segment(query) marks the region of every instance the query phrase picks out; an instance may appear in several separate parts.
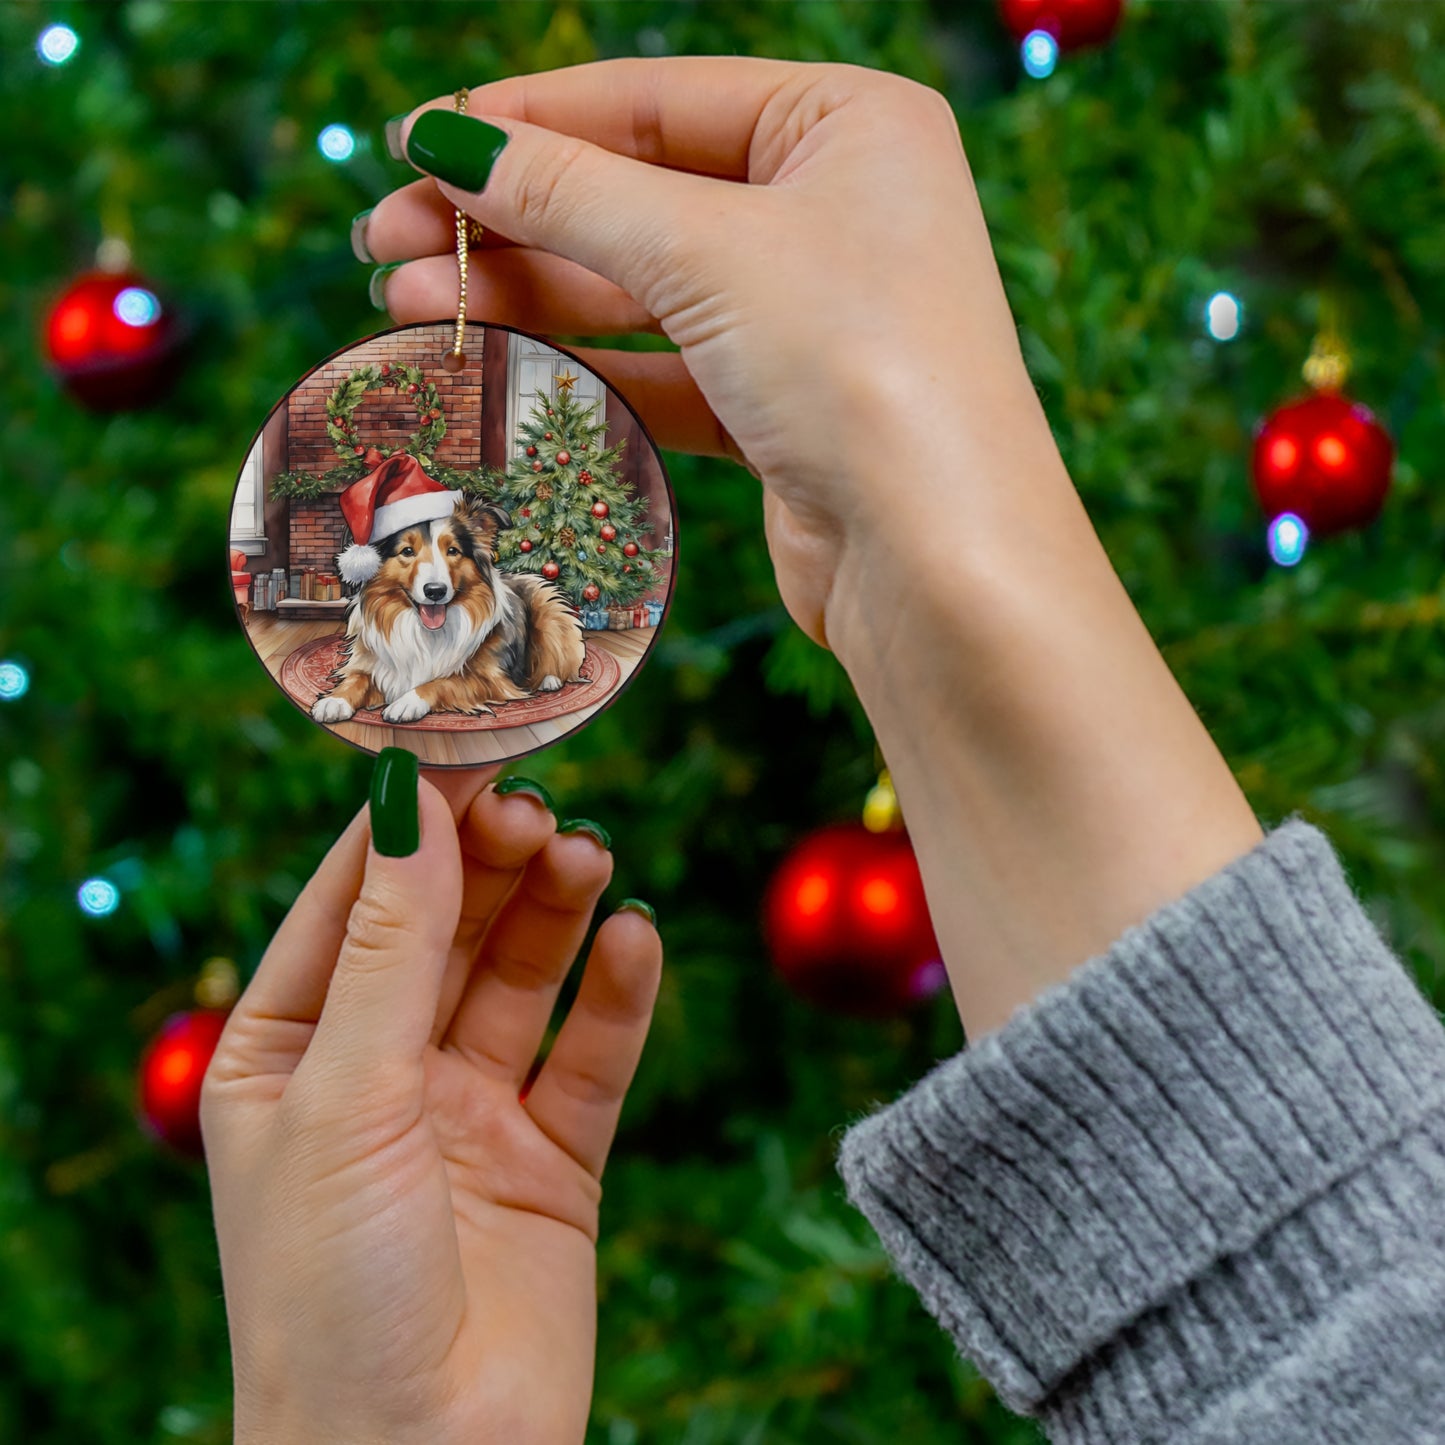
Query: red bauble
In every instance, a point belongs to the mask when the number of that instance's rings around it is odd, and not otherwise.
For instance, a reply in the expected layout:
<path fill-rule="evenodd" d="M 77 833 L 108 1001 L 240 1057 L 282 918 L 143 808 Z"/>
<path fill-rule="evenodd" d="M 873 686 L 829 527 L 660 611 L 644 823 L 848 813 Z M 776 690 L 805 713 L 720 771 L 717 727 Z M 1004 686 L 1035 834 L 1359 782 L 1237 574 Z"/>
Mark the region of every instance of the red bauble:
<path fill-rule="evenodd" d="M 552 417 L 554 414 L 553 410 L 549 408 L 546 413 L 547 417 Z M 550 440 L 550 432 L 548 436 Z"/>
<path fill-rule="evenodd" d="M 599 544 L 596 549 L 597 556 L 605 555 L 607 548 L 603 545 Z"/>
<path fill-rule="evenodd" d="M 599 519 L 606 518 L 609 514 L 610 509 L 607 503 L 599 500 L 592 505 L 591 510 L 592 514 Z"/>
<path fill-rule="evenodd" d="M 534 547 L 530 540 L 524 539 L 519 544 L 519 551 L 523 553 L 530 553 Z"/>
<path fill-rule="evenodd" d="M 420 389 L 419 385 L 415 383 L 410 383 L 407 387 L 407 394 L 414 395 L 418 393 Z"/>
<path fill-rule="evenodd" d="M 532 468 L 533 472 L 540 473 L 543 469 L 543 464 L 541 460 L 533 461 Z"/>
<path fill-rule="evenodd" d="M 199 1157 L 204 1153 L 199 1120 L 200 1088 L 229 1013 L 209 1008 L 171 1015 L 142 1055 L 138 1073 L 138 1108 L 141 1121 L 151 1132 L 181 1152 Z"/>
<path fill-rule="evenodd" d="M 600 535 L 603 541 L 610 542 L 614 540 L 617 534 L 615 527 L 609 523 L 605 523 L 600 529 Z"/>
<path fill-rule="evenodd" d="M 999 0 L 999 11 L 1002 21 L 1017 41 L 1021 42 L 1033 31 L 1044 30 L 1054 37 L 1062 51 L 1067 51 L 1107 41 L 1116 29 L 1123 7 L 1123 0 Z"/>
<path fill-rule="evenodd" d="M 630 565 L 624 564 L 623 569 L 622 569 L 624 573 L 629 573 L 633 570 Z"/>
<path fill-rule="evenodd" d="M 365 456 L 366 448 L 359 444 L 353 447 L 353 451 L 354 455 L 361 456 Z"/>
<path fill-rule="evenodd" d="M 553 435 L 550 431 L 544 432 L 544 439 L 549 441 L 553 440 Z M 547 415 L 551 415 L 550 411 Z"/>
<path fill-rule="evenodd" d="M 1270 519 L 1288 511 L 1300 517 L 1313 535 L 1320 536 L 1368 525 L 1378 515 L 1389 489 L 1394 450 L 1390 436 L 1367 408 L 1333 392 L 1319 392 L 1279 407 L 1257 429 L 1252 456 L 1252 479 L 1261 506 Z"/>
<path fill-rule="evenodd" d="M 637 557 L 639 550 L 638 544 L 629 541 L 625 543 L 622 550 L 627 557 Z"/>
<path fill-rule="evenodd" d="M 526 449 L 526 455 L 529 457 L 535 457 L 537 453 L 537 449 L 535 445 L 529 445 Z"/>
<path fill-rule="evenodd" d="M 582 597 L 589 602 L 594 602 L 598 600 L 600 596 L 600 589 L 594 584 L 589 584 L 583 588 Z"/>
<path fill-rule="evenodd" d="M 143 406 L 157 400 L 176 374 L 179 357 L 179 327 L 144 279 L 132 273 L 94 272 L 81 276 L 58 298 L 47 318 L 45 340 L 49 360 L 73 397 L 95 410 L 119 410 Z"/>
<path fill-rule="evenodd" d="M 832 1011 L 862 1016 L 898 1013 L 936 993 L 947 981 L 927 909 L 917 863 L 905 832 L 872 833 L 857 822 L 827 827 L 802 840 L 782 863 L 770 883 L 764 905 L 764 928 L 775 967 L 794 992 Z"/>
<path fill-rule="evenodd" d="M 556 580 L 560 574 L 560 569 L 557 563 L 553 561 L 549 561 L 544 563 L 541 570 L 544 577 L 548 580 Z"/>
<path fill-rule="evenodd" d="M 556 458 L 559 465 L 565 466 L 571 463 L 572 457 L 570 452 L 564 449 L 558 451 Z"/>
<path fill-rule="evenodd" d="M 529 508 L 522 508 L 519 515 L 527 519 L 531 516 L 531 512 Z"/>

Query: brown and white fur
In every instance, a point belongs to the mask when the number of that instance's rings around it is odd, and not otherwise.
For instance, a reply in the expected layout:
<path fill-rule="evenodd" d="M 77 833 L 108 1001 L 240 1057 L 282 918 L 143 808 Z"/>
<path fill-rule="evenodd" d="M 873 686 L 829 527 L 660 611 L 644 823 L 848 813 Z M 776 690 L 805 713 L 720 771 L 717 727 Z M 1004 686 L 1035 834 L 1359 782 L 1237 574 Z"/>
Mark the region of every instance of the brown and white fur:
<path fill-rule="evenodd" d="M 312 716 L 325 724 L 348 720 L 359 709 L 382 705 L 386 722 L 412 723 L 434 710 L 491 715 L 493 703 L 513 701 L 579 681 L 584 652 L 582 627 L 555 587 L 535 576 L 501 574 L 493 565 L 493 547 L 499 528 L 511 524 L 505 511 L 460 494 L 454 510 L 447 518 L 419 523 L 374 543 L 382 564 L 352 601 L 347 627 L 347 659 L 335 675 L 336 686 L 313 705 Z"/>

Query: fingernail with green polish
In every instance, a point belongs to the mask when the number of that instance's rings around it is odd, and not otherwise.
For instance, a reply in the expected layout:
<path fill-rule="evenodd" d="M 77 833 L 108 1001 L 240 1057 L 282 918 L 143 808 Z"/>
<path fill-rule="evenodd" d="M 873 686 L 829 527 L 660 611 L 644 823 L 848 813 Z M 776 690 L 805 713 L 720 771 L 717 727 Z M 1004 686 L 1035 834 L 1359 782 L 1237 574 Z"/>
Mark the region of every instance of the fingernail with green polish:
<path fill-rule="evenodd" d="M 376 258 L 371 254 L 367 244 L 366 235 L 367 224 L 374 208 L 369 208 L 357 214 L 352 220 L 350 230 L 350 243 L 354 254 L 359 261 L 366 264 L 376 264 Z"/>
<path fill-rule="evenodd" d="M 493 790 L 497 795 L 506 796 L 519 793 L 536 798 L 550 811 L 555 812 L 555 804 L 549 792 L 541 783 L 519 776 L 511 776 L 496 783 Z"/>
<path fill-rule="evenodd" d="M 390 118 L 385 122 L 384 135 L 386 149 L 393 160 L 402 161 L 406 158 L 403 150 L 401 134 L 408 112 Z"/>
<path fill-rule="evenodd" d="M 611 846 L 610 835 L 602 826 L 594 821 L 585 819 L 571 819 L 560 824 L 557 831 L 561 834 L 586 833 L 592 837 L 602 848 L 610 850 Z"/>
<path fill-rule="evenodd" d="M 372 778 L 370 798 L 370 817 L 373 843 L 378 853 L 390 857 L 405 857 L 415 853 L 419 845 L 418 757 L 410 751 L 388 746 L 378 754 Z"/>
<path fill-rule="evenodd" d="M 369 282 L 368 293 L 373 306 L 379 310 L 386 310 L 385 288 L 387 276 L 405 262 L 394 262 L 377 267 L 373 272 Z"/>
<path fill-rule="evenodd" d="M 655 926 L 656 922 L 656 914 L 652 906 L 640 899 L 628 898 L 619 903 L 615 912 L 632 911 L 640 914 L 646 918 L 649 923 Z"/>
<path fill-rule="evenodd" d="M 510 138 L 504 131 L 488 123 L 453 111 L 430 109 L 417 118 L 406 141 L 406 157 L 412 164 L 442 180 L 468 192 L 481 192 L 485 186 L 495 162 Z"/>

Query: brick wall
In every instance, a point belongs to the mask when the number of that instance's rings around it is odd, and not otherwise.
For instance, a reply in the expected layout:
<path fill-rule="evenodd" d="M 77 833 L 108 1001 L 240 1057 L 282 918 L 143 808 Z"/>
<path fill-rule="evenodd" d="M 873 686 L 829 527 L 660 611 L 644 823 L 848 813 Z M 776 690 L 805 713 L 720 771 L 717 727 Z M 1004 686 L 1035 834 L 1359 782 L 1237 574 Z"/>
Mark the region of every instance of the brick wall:
<path fill-rule="evenodd" d="M 446 323 L 400 332 L 364 342 L 326 363 L 291 394 L 287 406 L 287 455 L 290 469 L 321 472 L 338 464 L 339 458 L 326 430 L 326 398 L 357 367 L 387 362 L 419 366 L 436 386 L 448 431 L 435 454 L 439 461 L 458 468 L 476 468 L 481 457 L 482 328 L 469 326 L 466 343 L 469 365 L 461 374 L 446 373 L 440 359 L 452 344 L 454 325 Z M 333 571 L 336 555 L 350 540 L 333 493 L 312 501 L 290 502 L 290 568 L 314 566 Z M 395 448 L 405 443 L 418 426 L 414 398 L 379 388 L 363 398 L 352 415 L 360 445 Z"/>

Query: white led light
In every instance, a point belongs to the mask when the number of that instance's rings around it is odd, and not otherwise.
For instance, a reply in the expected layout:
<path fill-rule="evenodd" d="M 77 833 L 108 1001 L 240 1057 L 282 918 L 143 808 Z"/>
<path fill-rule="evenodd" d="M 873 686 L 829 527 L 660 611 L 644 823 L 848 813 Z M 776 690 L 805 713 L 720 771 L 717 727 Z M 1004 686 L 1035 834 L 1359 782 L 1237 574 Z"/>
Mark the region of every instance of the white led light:
<path fill-rule="evenodd" d="M 339 163 L 348 160 L 354 153 L 356 146 L 355 136 L 347 126 L 334 124 L 324 128 L 318 137 L 318 147 L 323 155 L 330 161 Z"/>
<path fill-rule="evenodd" d="M 63 24 L 56 24 L 48 27 L 41 33 L 36 44 L 37 53 L 44 63 L 53 66 L 63 65 L 73 57 L 79 47 L 79 40 L 75 31 Z"/>
<path fill-rule="evenodd" d="M 1023 67 L 1029 76 L 1039 79 L 1045 78 L 1052 74 L 1056 66 L 1059 54 L 1059 46 L 1054 36 L 1047 31 L 1040 29 L 1029 33 L 1021 44 L 1021 56 Z"/>
<path fill-rule="evenodd" d="M 1238 335 L 1242 322 L 1243 307 L 1231 293 L 1220 291 L 1210 298 L 1205 309 L 1205 325 L 1210 336 L 1217 341 L 1228 341 Z"/>
<path fill-rule="evenodd" d="M 77 897 L 79 905 L 83 912 L 93 917 L 104 917 L 114 912 L 120 901 L 120 893 L 115 884 L 106 878 L 96 877 L 85 881 L 78 890 Z"/>
<path fill-rule="evenodd" d="M 1273 519 L 1268 530 L 1268 547 L 1272 560 L 1281 566 L 1292 567 L 1301 560 L 1305 552 L 1309 537 L 1308 528 L 1302 519 L 1293 513 L 1285 512 Z"/>
<path fill-rule="evenodd" d="M 28 691 L 30 680 L 27 670 L 17 662 L 7 660 L 0 663 L 0 701 L 8 702 L 18 700 Z"/>
<path fill-rule="evenodd" d="M 147 326 L 159 319 L 161 308 L 158 298 L 151 291 L 138 287 L 126 287 L 116 297 L 113 306 L 114 315 L 126 325 L 137 327 Z"/>

